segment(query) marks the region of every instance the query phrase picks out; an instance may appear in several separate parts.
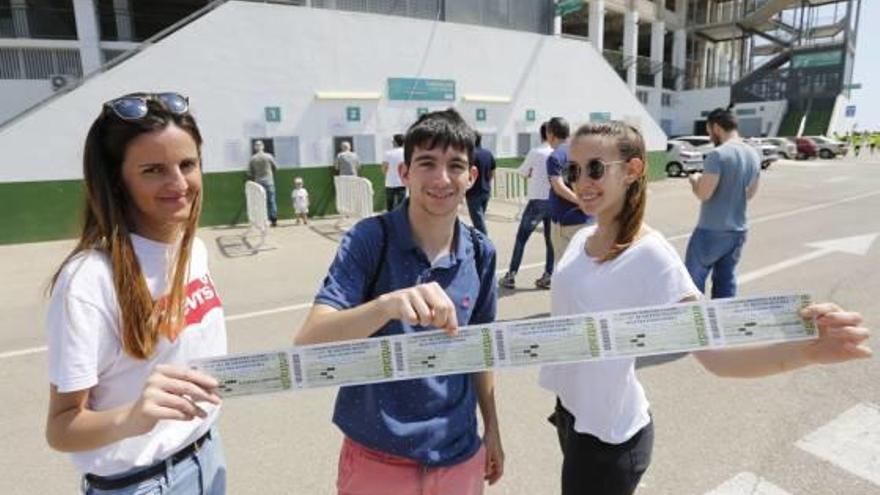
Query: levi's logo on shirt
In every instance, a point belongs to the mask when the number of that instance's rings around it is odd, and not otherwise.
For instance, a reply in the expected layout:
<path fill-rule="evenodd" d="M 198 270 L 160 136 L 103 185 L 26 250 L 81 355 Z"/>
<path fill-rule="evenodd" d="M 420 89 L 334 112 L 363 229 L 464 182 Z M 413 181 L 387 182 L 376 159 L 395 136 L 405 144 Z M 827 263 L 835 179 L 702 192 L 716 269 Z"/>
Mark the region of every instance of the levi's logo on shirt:
<path fill-rule="evenodd" d="M 184 304 L 184 325 L 173 328 L 163 328 L 161 333 L 173 342 L 185 328 L 195 324 L 201 323 L 205 315 L 212 309 L 222 307 L 222 303 L 209 275 L 206 275 L 192 280 L 186 285 Z M 167 304 L 167 296 L 161 299 L 156 304 L 160 306 Z"/>

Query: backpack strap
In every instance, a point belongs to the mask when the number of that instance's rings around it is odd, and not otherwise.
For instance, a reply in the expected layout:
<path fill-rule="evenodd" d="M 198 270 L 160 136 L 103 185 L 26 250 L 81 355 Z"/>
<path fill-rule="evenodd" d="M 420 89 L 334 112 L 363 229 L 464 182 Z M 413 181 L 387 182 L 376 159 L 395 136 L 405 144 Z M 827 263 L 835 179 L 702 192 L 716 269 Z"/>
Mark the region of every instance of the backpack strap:
<path fill-rule="evenodd" d="M 474 227 L 468 226 L 468 231 L 469 229 L 473 248 L 474 248 L 474 259 L 477 272 L 479 277 L 482 275 L 483 263 L 483 254 L 480 240 L 477 231 Z"/>
<path fill-rule="evenodd" d="M 385 214 L 378 216 L 381 232 L 381 243 L 379 249 L 379 260 L 375 267 L 369 282 L 366 287 L 364 301 L 369 301 L 375 298 L 376 286 L 385 264 L 385 260 L 387 256 L 388 246 L 388 229 L 386 215 Z"/>

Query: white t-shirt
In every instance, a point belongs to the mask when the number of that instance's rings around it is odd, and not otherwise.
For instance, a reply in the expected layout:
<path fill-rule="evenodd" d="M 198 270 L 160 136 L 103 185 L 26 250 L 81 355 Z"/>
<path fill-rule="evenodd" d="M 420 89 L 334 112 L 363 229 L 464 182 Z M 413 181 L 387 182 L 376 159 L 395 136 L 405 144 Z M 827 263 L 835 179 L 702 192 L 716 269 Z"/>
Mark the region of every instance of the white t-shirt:
<path fill-rule="evenodd" d="M 156 365 L 166 363 L 185 365 L 190 359 L 227 354 L 226 331 L 223 308 L 208 271 L 206 247 L 197 238 L 193 245 L 186 293 L 185 328 L 172 340 L 160 336 L 154 355 L 146 360 L 137 360 L 126 354 L 122 347 L 119 308 L 113 283 L 110 260 L 106 254 L 95 251 L 84 252 L 68 262 L 61 272 L 51 298 L 47 319 L 49 378 L 61 393 L 90 389 L 87 406 L 90 410 L 101 411 L 132 403 L 139 398 L 147 378 Z M 107 476 L 150 465 L 168 457 L 204 434 L 217 419 L 219 408 L 207 403 L 199 403 L 208 414 L 207 418 L 188 421 L 162 420 L 150 433 L 125 439 L 97 449 L 73 453 L 72 459 L 79 472 Z M 154 298 L 166 293 L 168 266 L 172 254 L 170 246 L 133 235 L 132 243 L 148 287 Z"/>
<path fill-rule="evenodd" d="M 528 183 L 528 199 L 549 200 L 550 185 L 547 173 L 546 162 L 553 149 L 548 143 L 542 143 L 541 145 L 530 150 L 518 170 L 521 175 L 529 178 Z"/>
<path fill-rule="evenodd" d="M 309 199 L 307 190 L 303 187 L 298 189 L 294 188 L 291 193 L 291 197 L 295 213 L 307 213 L 309 206 Z"/>
<path fill-rule="evenodd" d="M 398 165 L 404 161 L 404 149 L 401 147 L 397 147 L 385 152 L 385 157 L 384 162 L 388 164 L 388 170 L 385 177 L 385 187 L 388 188 L 404 187 L 398 172 Z"/>
<path fill-rule="evenodd" d="M 613 260 L 601 263 L 585 254 L 585 242 L 597 227 L 591 226 L 582 229 L 573 237 L 553 274 L 551 294 L 552 316 L 617 310 L 675 303 L 687 297 L 699 294 L 678 254 L 660 233 L 654 231 L 644 236 Z M 596 436 L 605 443 L 618 444 L 625 442 L 650 422 L 649 404 L 634 371 L 635 358 L 622 358 L 599 362 L 550 365 L 541 368 L 539 382 L 542 387 L 556 393 L 563 405 L 575 418 L 574 430 Z"/>

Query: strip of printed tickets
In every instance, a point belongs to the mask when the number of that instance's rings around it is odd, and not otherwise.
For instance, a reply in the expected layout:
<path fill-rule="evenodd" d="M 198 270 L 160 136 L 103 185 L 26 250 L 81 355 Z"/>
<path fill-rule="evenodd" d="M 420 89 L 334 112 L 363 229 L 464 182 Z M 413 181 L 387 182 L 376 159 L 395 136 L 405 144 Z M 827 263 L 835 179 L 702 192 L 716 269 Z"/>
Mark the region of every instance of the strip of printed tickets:
<path fill-rule="evenodd" d="M 438 330 L 288 348 L 269 352 L 233 355 L 193 361 L 191 367 L 214 376 L 219 382 L 219 394 L 224 397 L 291 391 L 310 388 L 366 384 L 514 367 L 594 361 L 626 357 L 636 357 L 812 339 L 819 335 L 814 321 L 804 321 L 797 312 L 812 301 L 807 294 L 785 295 L 712 300 L 601 313 L 498 322 L 464 327 L 453 338 Z"/>

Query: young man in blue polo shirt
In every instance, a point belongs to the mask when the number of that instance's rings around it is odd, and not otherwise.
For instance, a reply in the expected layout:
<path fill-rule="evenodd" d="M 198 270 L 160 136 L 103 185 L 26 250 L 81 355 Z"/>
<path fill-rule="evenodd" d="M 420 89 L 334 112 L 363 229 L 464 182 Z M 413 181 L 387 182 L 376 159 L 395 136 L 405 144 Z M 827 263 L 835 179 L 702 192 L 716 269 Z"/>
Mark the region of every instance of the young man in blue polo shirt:
<path fill-rule="evenodd" d="M 454 336 L 459 325 L 493 322 L 496 312 L 495 249 L 487 237 L 458 221 L 457 208 L 478 173 L 473 165 L 474 133 L 453 109 L 423 115 L 407 132 L 400 175 L 411 196 L 395 211 L 359 222 L 344 237 L 307 319 L 295 339 L 299 345 L 441 329 Z M 485 480 L 494 483 L 502 476 L 504 460 L 494 401 L 494 384 L 491 372 L 433 377 L 370 385 L 342 387 L 338 393 L 333 420 L 345 435 L 340 457 L 337 484 L 339 494 L 482 494 Z M 476 409 L 479 403 L 485 429 L 482 441 L 477 430 Z"/>

